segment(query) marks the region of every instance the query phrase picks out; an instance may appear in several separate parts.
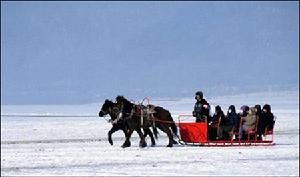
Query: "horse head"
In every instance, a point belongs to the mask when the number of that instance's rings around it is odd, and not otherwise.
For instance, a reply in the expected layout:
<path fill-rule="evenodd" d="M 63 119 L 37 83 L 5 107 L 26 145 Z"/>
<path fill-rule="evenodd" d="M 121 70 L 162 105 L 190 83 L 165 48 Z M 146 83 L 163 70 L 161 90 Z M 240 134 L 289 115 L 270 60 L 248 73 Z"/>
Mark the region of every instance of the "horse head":
<path fill-rule="evenodd" d="M 118 107 L 116 103 L 115 103 L 110 100 L 106 99 L 103 105 L 102 106 L 101 110 L 99 112 L 99 117 L 103 117 L 108 114 L 110 115 L 112 121 L 113 121 L 118 118 L 119 115 L 121 111 Z"/>
<path fill-rule="evenodd" d="M 100 110 L 98 114 L 100 118 L 101 117 L 102 117 L 108 114 L 109 114 L 109 112 L 113 104 L 113 102 L 107 99 L 106 99 Z"/>

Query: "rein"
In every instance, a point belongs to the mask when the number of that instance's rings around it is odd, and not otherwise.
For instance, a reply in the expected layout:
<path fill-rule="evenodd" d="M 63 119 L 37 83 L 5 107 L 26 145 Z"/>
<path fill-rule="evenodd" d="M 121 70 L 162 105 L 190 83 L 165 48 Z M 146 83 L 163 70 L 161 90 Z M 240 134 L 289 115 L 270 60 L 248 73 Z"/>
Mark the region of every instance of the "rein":
<path fill-rule="evenodd" d="M 153 116 L 153 118 L 148 119 L 151 120 L 155 122 L 159 122 L 167 124 L 174 124 L 172 123 L 178 124 L 176 122 L 172 121 L 167 121 L 158 119 Z"/>
<path fill-rule="evenodd" d="M 119 111 L 118 107 L 116 106 L 110 106 L 109 105 L 108 110 L 104 111 L 105 110 L 100 110 L 106 115 L 102 117 L 108 122 L 111 122 L 113 124 L 117 123 L 118 121 L 122 119 L 122 111 Z M 109 115 L 111 118 L 111 119 L 107 119 L 104 117 L 108 117 L 107 114 L 109 114 Z M 113 120 L 112 121 L 112 117 L 116 117 L 117 118 Z"/>

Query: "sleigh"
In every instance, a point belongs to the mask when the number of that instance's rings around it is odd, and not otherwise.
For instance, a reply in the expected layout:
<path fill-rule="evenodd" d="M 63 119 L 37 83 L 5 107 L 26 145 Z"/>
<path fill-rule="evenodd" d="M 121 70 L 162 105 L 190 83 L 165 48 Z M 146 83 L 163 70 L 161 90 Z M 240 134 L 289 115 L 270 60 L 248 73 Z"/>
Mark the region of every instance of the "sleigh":
<path fill-rule="evenodd" d="M 200 123 L 195 123 L 195 118 L 191 115 L 179 115 L 177 124 L 179 128 L 180 138 L 179 142 L 184 145 L 205 146 L 214 146 L 218 147 L 231 146 L 271 146 L 276 144 L 273 142 L 274 132 L 273 133 L 275 121 L 271 129 L 268 127 L 266 127 L 261 140 L 257 139 L 257 129 L 258 121 L 256 122 L 256 126 L 255 130 L 246 130 L 246 138 L 242 139 L 240 131 L 235 132 L 233 129 L 228 132 L 229 137 L 225 140 L 214 140 L 210 139 L 210 133 L 209 128 L 206 122 Z M 220 122 L 212 127 L 218 130 L 220 127 Z"/>

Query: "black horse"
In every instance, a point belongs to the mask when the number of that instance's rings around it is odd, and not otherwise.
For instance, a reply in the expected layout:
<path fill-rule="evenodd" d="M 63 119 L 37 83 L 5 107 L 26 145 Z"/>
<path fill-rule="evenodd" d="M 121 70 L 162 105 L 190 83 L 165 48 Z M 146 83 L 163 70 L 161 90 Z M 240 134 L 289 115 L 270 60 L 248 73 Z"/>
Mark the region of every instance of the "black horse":
<path fill-rule="evenodd" d="M 178 143 L 173 139 L 173 134 L 177 136 L 177 127 L 169 111 L 163 108 L 158 106 L 149 105 L 147 106 L 152 107 L 150 114 L 147 114 L 150 116 L 144 116 L 143 112 L 141 110 L 143 109 L 141 105 L 136 105 L 132 103 L 122 96 L 117 96 L 116 99 L 118 107 L 122 110 L 123 117 L 127 120 L 128 124 L 128 131 L 126 135 L 126 139 L 122 147 L 129 147 L 130 145 L 130 138 L 134 130 L 139 128 L 142 127 L 144 128 L 155 125 L 157 127 L 167 134 L 169 139 L 169 143 L 166 147 L 172 147 L 174 143 Z M 140 136 L 141 138 L 140 144 L 145 144 L 145 140 L 144 138 Z"/>
<path fill-rule="evenodd" d="M 128 128 L 128 124 L 126 120 L 125 119 L 124 120 L 121 114 L 121 111 L 115 103 L 109 100 L 105 100 L 104 104 L 103 104 L 101 109 L 99 112 L 99 117 L 102 117 L 108 114 L 110 115 L 111 119 L 112 127 L 110 131 L 108 133 L 108 140 L 111 145 L 113 145 L 112 136 L 113 133 L 119 130 L 122 130 L 124 133 L 126 138 L 127 136 Z M 155 146 L 155 141 L 152 133 L 150 129 L 149 128 L 145 128 L 143 129 L 145 134 L 143 137 L 146 137 L 148 134 L 150 137 L 152 146 Z M 139 127 L 139 129 L 135 129 L 139 134 L 140 129 Z"/>

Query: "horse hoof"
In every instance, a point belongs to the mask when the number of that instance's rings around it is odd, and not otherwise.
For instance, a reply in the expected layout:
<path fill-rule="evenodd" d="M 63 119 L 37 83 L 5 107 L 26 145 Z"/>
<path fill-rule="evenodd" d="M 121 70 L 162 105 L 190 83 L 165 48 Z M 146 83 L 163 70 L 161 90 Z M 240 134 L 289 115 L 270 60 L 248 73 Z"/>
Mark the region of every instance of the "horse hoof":
<path fill-rule="evenodd" d="M 146 147 L 147 145 L 146 141 L 145 143 L 140 143 L 140 147 Z"/>
<path fill-rule="evenodd" d="M 130 147 L 130 145 L 124 145 L 124 144 L 120 147 L 125 148 Z"/>
<path fill-rule="evenodd" d="M 174 140 L 173 139 L 173 144 L 178 144 L 178 142 Z"/>
<path fill-rule="evenodd" d="M 126 142 L 120 147 L 124 148 L 132 146 L 131 145 L 131 143 L 129 142 Z"/>
<path fill-rule="evenodd" d="M 173 147 L 173 144 L 168 144 L 167 147 Z"/>
<path fill-rule="evenodd" d="M 151 147 L 155 147 L 157 145 L 155 144 L 151 144 Z"/>
<path fill-rule="evenodd" d="M 113 145 L 113 142 L 111 141 L 109 141 L 110 145 Z"/>

